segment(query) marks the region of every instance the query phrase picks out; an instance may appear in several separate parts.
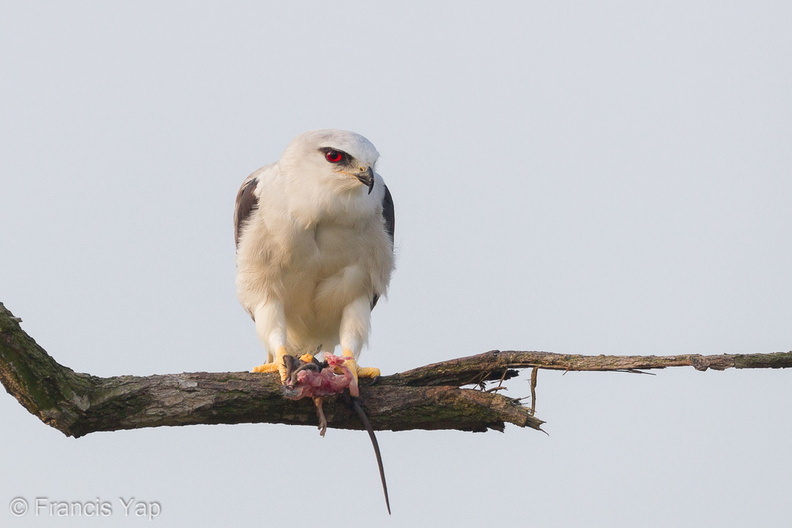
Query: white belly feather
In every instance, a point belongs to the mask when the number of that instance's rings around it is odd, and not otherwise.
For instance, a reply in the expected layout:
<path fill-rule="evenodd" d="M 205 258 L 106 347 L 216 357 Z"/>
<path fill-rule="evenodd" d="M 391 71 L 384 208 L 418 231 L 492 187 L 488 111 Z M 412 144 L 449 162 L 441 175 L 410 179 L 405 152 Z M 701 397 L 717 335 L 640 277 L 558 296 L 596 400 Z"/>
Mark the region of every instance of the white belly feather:
<path fill-rule="evenodd" d="M 276 299 L 282 304 L 287 333 L 287 347 L 292 354 L 300 354 L 305 352 L 332 351 L 339 343 L 339 329 L 344 308 L 363 296 L 369 304 L 375 292 L 385 290 L 392 265 L 390 242 L 378 224 L 379 218 L 362 219 L 355 225 L 340 225 L 326 221 L 312 227 L 276 225 L 271 227 L 263 222 L 251 223 L 246 229 L 255 231 L 242 239 L 238 255 L 237 291 L 244 307 L 252 316 L 260 304 Z M 252 244 L 256 247 L 241 247 L 242 244 Z M 389 261 L 383 261 L 383 255 L 391 257 Z"/>

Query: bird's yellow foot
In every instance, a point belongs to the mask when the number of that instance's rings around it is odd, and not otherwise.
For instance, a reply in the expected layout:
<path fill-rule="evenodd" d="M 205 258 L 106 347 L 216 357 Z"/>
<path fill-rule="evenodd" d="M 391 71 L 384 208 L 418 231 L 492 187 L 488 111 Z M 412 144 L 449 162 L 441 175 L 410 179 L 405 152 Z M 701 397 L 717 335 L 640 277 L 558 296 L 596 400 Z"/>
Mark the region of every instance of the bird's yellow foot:
<path fill-rule="evenodd" d="M 353 381 L 350 385 L 350 394 L 353 396 L 358 396 L 357 391 L 357 382 L 360 377 L 367 378 L 375 378 L 381 376 L 380 369 L 371 367 L 360 367 L 355 360 L 353 355 L 350 351 L 344 350 L 342 354 L 345 360 L 346 360 L 344 365 L 349 369 L 353 377 Z"/>
<path fill-rule="evenodd" d="M 381 372 L 379 368 L 371 367 L 358 367 L 357 373 L 359 377 L 370 378 L 376 378 L 380 376 Z"/>
<path fill-rule="evenodd" d="M 381 375 L 380 369 L 372 367 L 360 367 L 352 355 L 344 355 L 345 360 L 345 364 L 350 370 L 353 376 L 356 380 L 360 377 L 367 378 L 375 378 Z"/>
<path fill-rule="evenodd" d="M 270 363 L 266 363 L 253 367 L 252 372 L 263 373 L 274 372 L 278 372 L 282 383 L 286 383 L 289 374 L 283 358 L 287 353 L 285 347 L 280 347 L 275 353 L 275 359 Z"/>
<path fill-rule="evenodd" d="M 274 363 L 267 363 L 260 365 L 256 366 L 251 369 L 251 372 L 258 373 L 277 372 L 279 367 Z"/>

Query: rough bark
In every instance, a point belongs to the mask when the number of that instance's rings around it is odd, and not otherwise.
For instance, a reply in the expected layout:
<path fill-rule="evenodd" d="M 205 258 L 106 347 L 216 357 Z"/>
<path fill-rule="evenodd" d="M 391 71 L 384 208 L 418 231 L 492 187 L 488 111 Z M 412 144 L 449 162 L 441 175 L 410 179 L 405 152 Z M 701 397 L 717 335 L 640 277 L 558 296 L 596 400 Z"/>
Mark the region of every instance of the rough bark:
<path fill-rule="evenodd" d="M 205 372 L 160 375 L 100 377 L 75 372 L 59 364 L 22 330 L 17 319 L 0 302 L 0 383 L 31 413 L 68 436 L 80 437 L 91 432 L 163 426 L 202 424 L 269 423 L 316 425 L 317 419 L 311 400 L 292 401 L 282 397 L 277 375 L 242 372 L 209 373 Z M 485 382 L 506 379 L 517 375 L 518 369 L 535 368 L 563 370 L 632 371 L 690 365 L 698 370 L 736 368 L 787 368 L 792 366 L 792 352 L 764 354 L 706 356 L 592 356 L 556 354 L 543 352 L 491 351 L 479 355 L 455 359 L 380 378 L 376 384 L 361 386 L 361 396 L 375 430 L 450 429 L 469 431 L 503 430 L 506 423 L 539 430 L 542 423 L 521 401 L 492 391 L 481 390 Z M 331 428 L 362 429 L 360 422 L 344 397 L 326 399 L 324 410 Z"/>

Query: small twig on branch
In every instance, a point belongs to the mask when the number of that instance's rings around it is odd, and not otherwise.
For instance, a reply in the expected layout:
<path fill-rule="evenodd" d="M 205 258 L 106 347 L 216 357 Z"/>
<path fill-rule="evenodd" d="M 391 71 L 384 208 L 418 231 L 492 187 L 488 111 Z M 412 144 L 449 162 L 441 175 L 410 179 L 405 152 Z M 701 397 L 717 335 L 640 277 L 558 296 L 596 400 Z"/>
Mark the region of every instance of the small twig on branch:
<path fill-rule="evenodd" d="M 317 418 L 310 400 L 291 401 L 282 397 L 277 375 L 242 372 L 212 373 L 203 372 L 145 376 L 119 376 L 103 378 L 75 372 L 59 364 L 22 330 L 17 319 L 0 302 L 0 383 L 30 412 L 65 434 L 77 437 L 93 432 L 171 425 L 261 423 L 316 425 Z M 556 354 L 544 352 L 491 351 L 483 354 L 455 359 L 380 378 L 375 385 L 361 386 L 361 396 L 375 430 L 450 429 L 469 431 L 503 430 L 506 423 L 540 430 L 542 421 L 534 417 L 536 372 L 539 368 L 569 371 L 612 371 L 657 369 L 675 366 L 692 366 L 698 370 L 736 368 L 792 368 L 792 353 L 705 356 L 699 355 L 665 356 L 591 356 Z M 520 401 L 497 393 L 462 387 L 515 377 L 524 368 L 532 368 L 532 409 L 522 405 Z M 328 398 L 324 409 L 330 428 L 362 429 L 354 411 L 339 398 Z"/>
<path fill-rule="evenodd" d="M 535 414 L 536 406 L 536 390 L 538 379 L 538 367 L 533 367 L 532 369 L 530 381 L 530 386 L 531 404 L 530 411 L 532 415 Z"/>

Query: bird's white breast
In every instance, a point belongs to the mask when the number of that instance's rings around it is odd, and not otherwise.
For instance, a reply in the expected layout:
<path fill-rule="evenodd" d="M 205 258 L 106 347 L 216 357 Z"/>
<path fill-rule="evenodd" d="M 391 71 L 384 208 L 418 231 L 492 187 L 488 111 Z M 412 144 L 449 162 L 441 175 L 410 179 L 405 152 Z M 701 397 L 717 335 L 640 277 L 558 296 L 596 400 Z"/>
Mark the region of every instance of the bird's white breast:
<path fill-rule="evenodd" d="M 260 303 L 276 298 L 283 305 L 289 331 L 289 340 L 294 347 L 308 349 L 318 346 L 329 349 L 337 344 L 339 323 L 344 306 L 365 295 L 369 300 L 377 292 L 384 292 L 393 263 L 390 241 L 383 228 L 381 205 L 383 187 L 380 179 L 379 192 L 368 196 L 364 191 L 330 195 L 325 189 L 308 187 L 294 188 L 299 182 L 279 179 L 276 168 L 265 168 L 258 187 L 259 205 L 244 228 L 237 254 L 237 288 L 242 305 L 252 314 Z"/>

